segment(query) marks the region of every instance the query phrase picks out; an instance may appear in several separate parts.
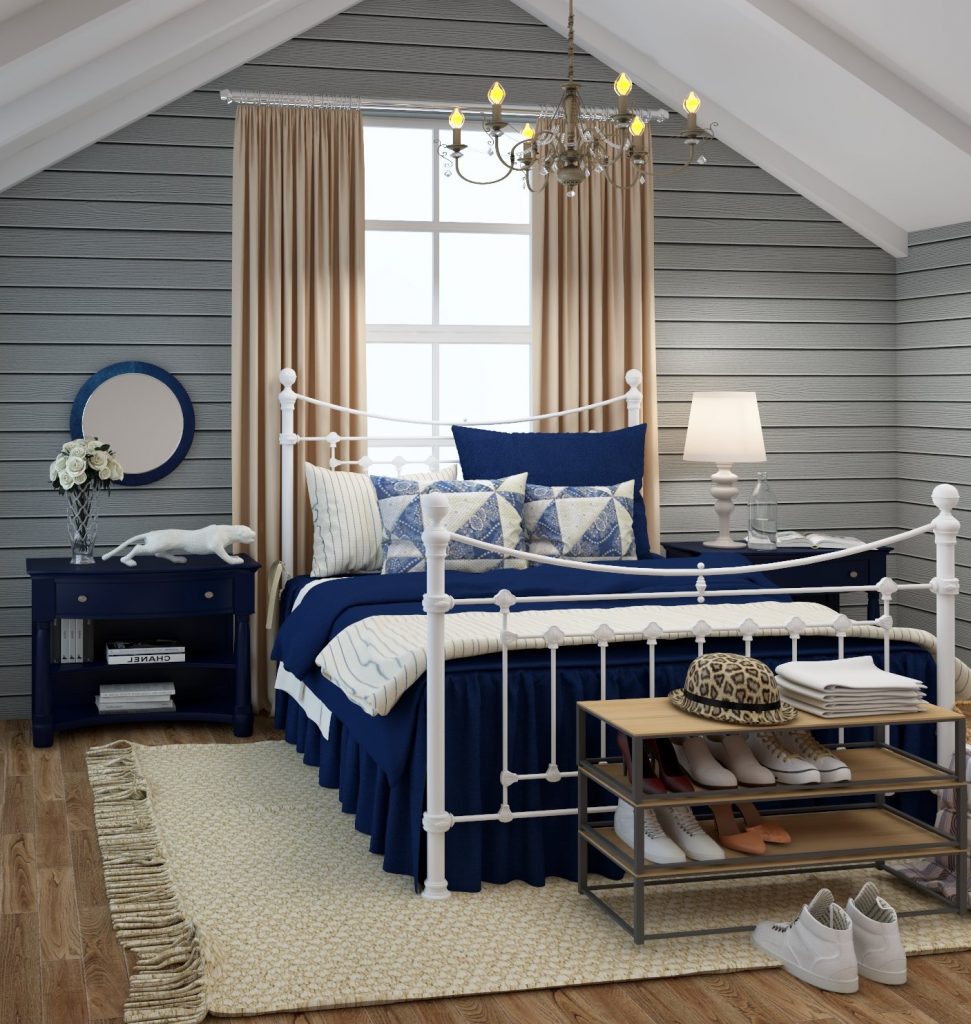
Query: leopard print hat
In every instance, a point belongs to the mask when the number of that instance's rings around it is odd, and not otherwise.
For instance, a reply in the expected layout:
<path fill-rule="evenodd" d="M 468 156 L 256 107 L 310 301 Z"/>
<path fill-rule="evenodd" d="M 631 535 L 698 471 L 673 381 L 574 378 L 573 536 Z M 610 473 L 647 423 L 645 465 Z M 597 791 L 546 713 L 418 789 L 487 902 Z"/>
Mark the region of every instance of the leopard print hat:
<path fill-rule="evenodd" d="M 796 708 L 782 702 L 774 674 L 764 663 L 753 658 L 731 653 L 708 653 L 696 658 L 689 666 L 683 688 L 671 692 L 668 697 L 674 705 L 684 711 L 715 720 L 744 725 L 764 725 L 781 724 L 792 720 L 797 714 Z"/>

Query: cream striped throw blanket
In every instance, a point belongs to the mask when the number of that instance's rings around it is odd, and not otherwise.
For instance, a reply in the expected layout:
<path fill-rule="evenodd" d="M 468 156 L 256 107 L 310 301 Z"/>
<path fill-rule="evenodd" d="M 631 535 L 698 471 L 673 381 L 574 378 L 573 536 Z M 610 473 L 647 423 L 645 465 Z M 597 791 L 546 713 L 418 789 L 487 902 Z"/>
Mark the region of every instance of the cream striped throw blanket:
<path fill-rule="evenodd" d="M 786 624 L 797 616 L 807 626 L 802 635 L 826 634 L 836 615 L 832 609 L 817 603 L 764 601 L 732 604 L 630 605 L 610 608 L 540 609 L 510 613 L 508 629 L 518 636 L 510 650 L 544 648 L 543 634 L 554 625 L 565 634 L 561 646 L 596 644 L 594 633 L 603 624 L 615 632 L 612 642 L 643 642 L 643 630 L 652 621 L 673 634 L 670 638 L 692 638 L 694 625 L 702 618 L 711 626 L 711 637 L 738 635 L 738 627 L 747 618 L 757 623 L 760 636 L 786 636 Z M 409 687 L 424 674 L 426 667 L 426 620 L 424 615 L 381 615 L 368 617 L 342 630 L 315 659 L 323 674 L 369 715 L 386 715 Z M 497 611 L 452 612 L 445 616 L 445 659 L 450 660 L 496 653 L 501 650 L 500 633 L 501 614 Z M 890 638 L 916 644 L 933 654 L 937 651 L 935 638 L 926 631 L 893 627 Z M 871 626 L 854 626 L 846 634 L 851 637 L 883 639 L 884 630 Z M 971 688 L 971 672 L 958 661 L 957 691 Z"/>

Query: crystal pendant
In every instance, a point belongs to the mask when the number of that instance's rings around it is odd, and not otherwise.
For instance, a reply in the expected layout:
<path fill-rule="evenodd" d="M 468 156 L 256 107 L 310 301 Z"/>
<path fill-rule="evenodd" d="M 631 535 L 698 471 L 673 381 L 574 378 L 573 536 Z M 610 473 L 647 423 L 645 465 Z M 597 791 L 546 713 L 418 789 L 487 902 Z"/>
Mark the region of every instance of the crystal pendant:
<path fill-rule="evenodd" d="M 768 482 L 767 473 L 758 471 L 756 485 L 749 502 L 749 518 L 748 543 L 750 547 L 772 549 L 777 546 L 778 522 L 778 501 Z"/>
<path fill-rule="evenodd" d="M 71 487 L 66 493 L 68 504 L 67 510 L 68 530 L 72 550 L 71 564 L 93 564 L 95 560 L 93 554 L 97 532 L 98 520 L 96 501 L 96 489 L 89 483 L 80 487 Z"/>

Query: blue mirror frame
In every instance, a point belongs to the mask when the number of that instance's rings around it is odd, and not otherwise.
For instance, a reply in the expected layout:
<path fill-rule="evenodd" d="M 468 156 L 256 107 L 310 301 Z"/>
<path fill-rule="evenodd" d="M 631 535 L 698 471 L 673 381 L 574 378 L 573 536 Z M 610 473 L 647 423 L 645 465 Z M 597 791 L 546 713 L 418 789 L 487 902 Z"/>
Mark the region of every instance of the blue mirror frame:
<path fill-rule="evenodd" d="M 72 438 L 83 436 L 83 413 L 88 400 L 100 385 L 111 378 L 125 374 L 141 374 L 149 376 L 165 384 L 177 399 L 183 416 L 183 431 L 178 446 L 166 461 L 153 469 L 138 473 L 126 473 L 119 485 L 136 486 L 151 483 L 167 476 L 182 462 L 190 447 L 194 436 L 195 426 L 194 412 L 191 401 L 183 385 L 169 372 L 153 364 L 139 361 L 125 361 L 109 365 L 91 376 L 77 393 L 70 413 L 70 429 Z"/>

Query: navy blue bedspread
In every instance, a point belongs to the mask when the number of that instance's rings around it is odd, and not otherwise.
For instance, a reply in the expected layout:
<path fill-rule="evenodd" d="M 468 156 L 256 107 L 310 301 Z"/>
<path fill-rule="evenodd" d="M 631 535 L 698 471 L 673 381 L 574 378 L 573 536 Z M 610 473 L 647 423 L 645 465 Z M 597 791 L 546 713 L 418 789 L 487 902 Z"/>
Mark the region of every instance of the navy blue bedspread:
<path fill-rule="evenodd" d="M 371 836 L 370 851 L 382 855 L 385 870 L 412 875 L 418 884 L 424 876 L 424 834 L 420 826 L 424 803 L 426 741 L 424 677 L 410 688 L 387 716 L 370 717 L 321 675 L 313 660 L 329 640 L 349 624 L 373 614 L 420 614 L 425 577 L 417 574 L 363 576 L 323 583 L 307 593 L 295 611 L 287 613 L 307 578 L 293 580 L 284 596 L 284 619 L 272 653 L 333 712 L 329 740 L 325 741 L 294 699 L 278 692 L 275 721 L 309 764 L 317 766 L 320 785 L 338 789 L 344 811 L 355 814 L 356 827 Z M 501 706 L 499 656 L 449 661 L 446 666 L 446 807 L 454 814 L 494 812 L 499 804 Z M 501 883 L 517 878 L 541 886 L 548 875 L 576 879 L 576 823 L 572 816 L 455 826 L 447 835 L 447 876 L 451 889 L 477 891 L 483 881 Z M 538 565 L 527 570 L 498 570 L 482 574 L 446 573 L 446 591 L 454 597 L 490 596 L 505 587 L 517 594 L 533 595 L 670 591 L 673 603 L 693 602 L 693 576 L 669 579 L 606 575 Z M 524 772 L 542 771 L 549 761 L 549 657 L 546 651 L 515 652 L 510 658 L 510 769 Z M 572 767 L 576 742 L 575 702 L 599 697 L 599 650 L 594 647 L 573 647 L 558 652 L 558 762 Z M 647 653 L 643 644 L 616 644 L 608 650 L 608 698 L 643 696 L 647 691 Z M 576 806 L 576 782 L 566 779 L 560 783 L 530 782 L 513 785 L 510 798 L 513 810 Z M 661 696 L 682 684 L 686 667 L 698 651 L 692 641 L 669 641 L 657 646 L 656 693 Z M 924 680 L 933 700 L 935 676 L 933 658 L 913 645 L 894 644 L 892 670 Z M 708 601 L 754 600 L 714 597 L 715 590 L 772 586 L 766 576 L 754 573 L 708 579 Z M 934 728 L 897 730 L 892 740 L 933 760 Z M 790 645 L 785 639 L 757 639 L 754 653 L 772 666 L 790 658 Z M 835 657 L 834 640 L 805 638 L 800 643 L 801 657 Z M 906 809 L 925 818 L 933 815 L 933 798 L 920 794 L 905 797 Z M 747 564 L 739 556 L 712 552 L 704 558 L 707 566 Z M 847 654 L 880 653 L 878 642 L 847 641 Z M 590 869 L 617 878 L 614 867 L 591 853 Z M 664 568 L 695 567 L 695 559 L 667 559 Z M 741 642 L 718 640 L 718 650 L 741 650 Z M 619 602 L 587 602 L 586 606 L 609 606 Z"/>

